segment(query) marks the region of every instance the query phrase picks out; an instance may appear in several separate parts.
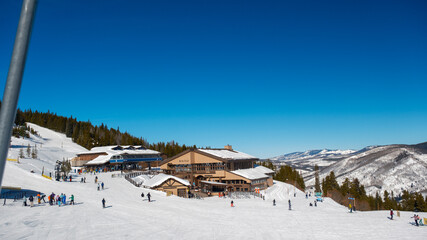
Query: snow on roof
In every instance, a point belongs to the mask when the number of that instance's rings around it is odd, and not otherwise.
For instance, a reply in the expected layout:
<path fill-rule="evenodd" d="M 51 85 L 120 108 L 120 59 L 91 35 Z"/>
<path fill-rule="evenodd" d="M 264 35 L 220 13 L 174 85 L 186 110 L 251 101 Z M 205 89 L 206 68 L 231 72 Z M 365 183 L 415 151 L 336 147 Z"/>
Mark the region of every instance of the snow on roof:
<path fill-rule="evenodd" d="M 240 159 L 257 159 L 257 158 L 248 154 L 241 152 L 233 150 L 223 149 L 197 149 L 200 151 L 225 159 L 239 160 Z"/>
<path fill-rule="evenodd" d="M 122 150 L 114 150 L 112 149 L 118 146 L 106 146 L 104 147 L 95 147 L 90 150 L 91 151 L 85 152 L 81 152 L 76 155 L 99 153 L 107 153 L 108 155 L 125 154 L 159 154 L 161 153 L 150 149 L 146 149 Z"/>
<path fill-rule="evenodd" d="M 186 180 L 170 175 L 164 174 L 160 174 L 152 176 L 146 175 L 141 175 L 131 179 L 139 183 L 142 183 L 142 186 L 152 188 L 160 185 L 169 179 L 171 179 L 171 178 L 177 181 L 186 186 L 190 186 L 190 183 Z"/>
<path fill-rule="evenodd" d="M 201 181 L 201 182 L 213 185 L 228 185 L 225 183 L 215 182 L 211 181 Z"/>
<path fill-rule="evenodd" d="M 97 165 L 104 164 L 110 161 L 111 155 L 101 155 L 92 160 L 86 163 L 86 165 Z"/>
<path fill-rule="evenodd" d="M 247 169 L 241 169 L 233 171 L 230 172 L 233 173 L 243 177 L 247 179 L 252 180 L 268 178 L 268 177 L 270 177 L 254 168 L 251 168 Z"/>
<path fill-rule="evenodd" d="M 275 173 L 276 172 L 266 167 L 262 166 L 258 166 L 254 168 L 256 170 L 260 172 L 260 173 L 269 174 Z"/>
<path fill-rule="evenodd" d="M 129 147 L 131 146 L 120 146 L 123 150 L 117 149 L 119 150 L 115 150 L 113 149 L 119 146 L 101 146 L 103 147 L 95 147 L 90 150 L 91 151 L 77 153 L 79 154 L 76 155 L 89 154 L 98 153 L 102 153 L 104 152 L 110 155 L 121 154 L 126 154 L 124 153 L 131 154 L 160 154 L 160 152 L 154 150 L 148 149 L 141 149 L 142 146 L 132 146 L 136 149 L 133 150 L 129 149 L 130 150 L 124 149 Z"/>

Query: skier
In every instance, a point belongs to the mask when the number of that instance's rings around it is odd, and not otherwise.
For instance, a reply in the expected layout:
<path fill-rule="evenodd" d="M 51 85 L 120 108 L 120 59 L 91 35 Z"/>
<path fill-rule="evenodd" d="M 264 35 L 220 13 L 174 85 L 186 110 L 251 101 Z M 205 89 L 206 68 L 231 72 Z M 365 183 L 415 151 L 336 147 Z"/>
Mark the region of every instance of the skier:
<path fill-rule="evenodd" d="M 87 182 L 86 181 L 86 177 L 83 178 L 83 183 Z"/>
<path fill-rule="evenodd" d="M 274 198 L 273 201 L 273 206 L 276 206 L 276 202 Z"/>
<path fill-rule="evenodd" d="M 231 207 L 234 207 L 234 203 L 232 199 L 231 203 Z"/>
<path fill-rule="evenodd" d="M 98 183 L 97 189 L 99 192 L 100 188 L 100 184 Z"/>
<path fill-rule="evenodd" d="M 70 198 L 70 205 L 74 205 L 74 195 L 72 194 Z"/>
<path fill-rule="evenodd" d="M 97 183 L 98 179 L 97 175 L 95 178 L 95 185 Z"/>
<path fill-rule="evenodd" d="M 306 199 L 308 199 L 308 193 L 306 193 Z"/>
<path fill-rule="evenodd" d="M 289 206 L 289 210 L 291 210 L 291 200 L 289 198 L 288 202 Z"/>
<path fill-rule="evenodd" d="M 317 201 L 314 201 L 314 206 L 317 207 Z"/>
<path fill-rule="evenodd" d="M 34 199 L 33 196 L 30 196 L 29 199 L 30 203 L 30 207 L 33 207 L 33 203 Z"/>
<path fill-rule="evenodd" d="M 415 223 L 416 224 L 414 225 L 419 226 L 418 221 L 418 215 L 414 214 L 414 218 L 413 216 Z"/>
<path fill-rule="evenodd" d="M 62 199 L 63 203 L 63 205 L 66 205 L 66 195 L 64 194 Z"/>
<path fill-rule="evenodd" d="M 145 196 L 143 192 L 141 194 L 142 199 L 143 197 L 144 199 L 144 195 Z"/>
<path fill-rule="evenodd" d="M 104 198 L 103 197 L 102 202 L 103 208 L 105 208 L 105 202 L 106 202 Z"/>
<path fill-rule="evenodd" d="M 393 210 L 392 208 L 390 211 L 390 219 L 393 220 L 393 214 L 394 216 Z"/>
<path fill-rule="evenodd" d="M 41 197 L 39 192 L 37 195 L 37 199 L 39 206 L 41 203 Z"/>
<path fill-rule="evenodd" d="M 26 196 L 24 196 L 23 201 L 23 206 L 27 206 L 27 200 Z"/>
<path fill-rule="evenodd" d="M 349 205 L 350 213 L 352 213 L 352 209 L 351 202 Z"/>
<path fill-rule="evenodd" d="M 148 200 L 150 203 L 151 201 L 151 194 L 149 193 L 147 194 Z"/>
<path fill-rule="evenodd" d="M 102 186 L 102 190 L 104 190 L 104 183 L 102 181 L 101 186 Z"/>
<path fill-rule="evenodd" d="M 69 180 L 70 178 L 70 182 L 72 182 L 72 176 L 70 176 Z"/>

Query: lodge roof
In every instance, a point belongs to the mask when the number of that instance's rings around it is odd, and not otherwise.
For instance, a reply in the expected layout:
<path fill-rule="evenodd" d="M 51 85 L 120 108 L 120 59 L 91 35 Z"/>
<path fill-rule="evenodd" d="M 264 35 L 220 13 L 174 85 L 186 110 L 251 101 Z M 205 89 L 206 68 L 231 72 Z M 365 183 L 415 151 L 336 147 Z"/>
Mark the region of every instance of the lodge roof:
<path fill-rule="evenodd" d="M 270 176 L 266 175 L 264 167 L 260 166 L 258 166 L 254 168 L 242 169 L 236 170 L 230 172 L 240 176 L 250 180 L 255 180 L 269 178 L 269 177 Z"/>
<path fill-rule="evenodd" d="M 190 152 L 196 152 L 203 155 L 219 160 L 224 162 L 235 161 L 253 160 L 255 161 L 260 159 L 245 153 L 234 150 L 224 149 L 201 149 L 191 148 L 181 153 L 167 159 L 160 164 L 164 164 L 169 162 L 173 160 Z"/>
<path fill-rule="evenodd" d="M 99 165 L 104 164 L 110 161 L 111 157 L 115 155 L 120 155 L 124 156 L 129 155 L 154 155 L 160 154 L 160 152 L 144 148 L 141 146 L 104 146 L 102 147 L 96 147 L 87 152 L 84 152 L 77 154 L 78 156 L 83 155 L 99 153 L 104 153 L 107 155 L 101 155 L 90 161 L 85 164 L 86 165 Z"/>
<path fill-rule="evenodd" d="M 161 174 L 151 176 L 149 175 L 142 175 L 132 178 L 135 182 L 140 183 L 141 183 L 142 186 L 150 188 L 156 187 L 160 185 L 166 181 L 170 179 L 173 179 L 177 181 L 186 186 L 190 186 L 190 183 L 186 180 L 170 175 L 159 173 Z"/>

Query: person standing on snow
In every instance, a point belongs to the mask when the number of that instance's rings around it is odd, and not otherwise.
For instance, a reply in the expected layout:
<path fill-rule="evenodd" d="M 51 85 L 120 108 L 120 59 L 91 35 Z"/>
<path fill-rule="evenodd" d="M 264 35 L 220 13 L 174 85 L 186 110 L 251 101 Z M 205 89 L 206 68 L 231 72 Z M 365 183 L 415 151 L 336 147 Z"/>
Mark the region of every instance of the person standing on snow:
<path fill-rule="evenodd" d="M 101 185 L 103 191 L 104 189 L 104 183 L 102 181 Z"/>
<path fill-rule="evenodd" d="M 97 189 L 99 192 L 100 188 L 100 184 L 98 183 Z"/>
<path fill-rule="evenodd" d="M 141 196 L 143 199 L 144 197 L 144 193 L 142 191 Z"/>
<path fill-rule="evenodd" d="M 148 200 L 150 203 L 151 201 L 151 194 L 149 193 L 147 194 Z"/>
<path fill-rule="evenodd" d="M 273 206 L 276 206 L 276 202 L 274 198 L 273 201 Z"/>
<path fill-rule="evenodd" d="M 234 207 L 234 203 L 232 199 L 231 203 L 231 207 Z"/>
<path fill-rule="evenodd" d="M 72 176 L 70 176 L 69 180 L 70 178 L 70 182 L 72 182 Z"/>
<path fill-rule="evenodd" d="M 104 198 L 103 197 L 102 202 L 103 208 L 105 208 L 105 202 L 106 202 Z"/>
<path fill-rule="evenodd" d="M 70 198 L 70 205 L 74 205 L 74 195 L 72 194 Z"/>
<path fill-rule="evenodd" d="M 23 201 L 23 206 L 27 206 L 27 200 L 26 196 L 24 196 Z"/>
<path fill-rule="evenodd" d="M 291 210 L 291 200 L 290 199 L 288 200 L 289 210 Z"/>
<path fill-rule="evenodd" d="M 390 219 L 393 220 L 393 214 L 394 216 L 393 210 L 392 208 L 390 211 Z"/>
<path fill-rule="evenodd" d="M 33 203 L 34 199 L 32 195 L 29 197 L 30 205 L 30 207 L 33 207 Z M 414 214 L 414 216 L 415 216 L 415 215 Z"/>

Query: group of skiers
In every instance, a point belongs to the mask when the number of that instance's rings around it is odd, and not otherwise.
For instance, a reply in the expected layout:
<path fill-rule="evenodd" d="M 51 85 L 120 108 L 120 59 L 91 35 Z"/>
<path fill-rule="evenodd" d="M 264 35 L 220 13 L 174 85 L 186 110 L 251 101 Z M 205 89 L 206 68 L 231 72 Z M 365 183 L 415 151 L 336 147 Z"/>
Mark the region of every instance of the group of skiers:
<path fill-rule="evenodd" d="M 48 196 L 49 203 L 50 205 L 54 205 L 56 204 L 60 207 L 62 205 L 67 205 L 67 201 L 66 194 L 61 193 L 61 195 L 55 195 L 52 191 L 52 194 Z M 69 199 L 70 199 L 69 204 L 70 205 L 74 205 L 74 195 L 72 194 Z"/>
<path fill-rule="evenodd" d="M 48 201 L 51 206 L 56 204 L 59 206 L 68 204 L 67 203 L 67 199 L 65 194 L 61 193 L 61 195 L 56 195 L 52 192 L 53 193 L 48 196 Z M 45 199 L 46 195 L 38 193 L 36 196 L 39 205 L 41 204 L 41 200 L 43 200 L 44 203 L 46 203 Z M 34 203 L 35 197 L 31 195 L 28 199 L 30 204 L 30 208 L 34 206 Z M 74 196 L 73 193 L 70 197 L 69 205 L 74 205 Z M 26 196 L 24 196 L 23 201 L 23 206 L 28 206 L 27 204 L 27 200 Z"/>

